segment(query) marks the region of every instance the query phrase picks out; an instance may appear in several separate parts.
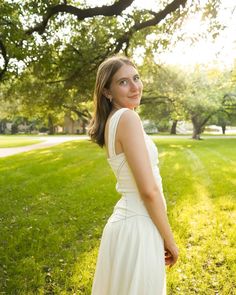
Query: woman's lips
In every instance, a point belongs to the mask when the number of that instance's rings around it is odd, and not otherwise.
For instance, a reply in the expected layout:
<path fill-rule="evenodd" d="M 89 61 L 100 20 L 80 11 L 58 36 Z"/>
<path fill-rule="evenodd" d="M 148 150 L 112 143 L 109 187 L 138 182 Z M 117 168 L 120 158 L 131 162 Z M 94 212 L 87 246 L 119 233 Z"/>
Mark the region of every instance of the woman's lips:
<path fill-rule="evenodd" d="M 134 94 L 136 95 L 129 96 L 129 98 L 134 99 L 135 99 L 139 98 L 139 94 Z"/>

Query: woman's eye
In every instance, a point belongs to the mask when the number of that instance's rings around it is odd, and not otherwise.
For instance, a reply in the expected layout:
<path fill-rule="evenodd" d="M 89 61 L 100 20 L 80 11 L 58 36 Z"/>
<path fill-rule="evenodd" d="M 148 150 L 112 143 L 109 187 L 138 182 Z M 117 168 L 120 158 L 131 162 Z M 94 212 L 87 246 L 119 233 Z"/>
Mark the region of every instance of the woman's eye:
<path fill-rule="evenodd" d="M 121 82 L 120 80 L 120 85 L 126 85 L 127 83 L 127 81 L 126 80 L 122 80 Z"/>
<path fill-rule="evenodd" d="M 138 77 L 137 75 L 135 78 L 134 76 L 134 81 L 139 81 L 140 79 L 139 75 Z"/>

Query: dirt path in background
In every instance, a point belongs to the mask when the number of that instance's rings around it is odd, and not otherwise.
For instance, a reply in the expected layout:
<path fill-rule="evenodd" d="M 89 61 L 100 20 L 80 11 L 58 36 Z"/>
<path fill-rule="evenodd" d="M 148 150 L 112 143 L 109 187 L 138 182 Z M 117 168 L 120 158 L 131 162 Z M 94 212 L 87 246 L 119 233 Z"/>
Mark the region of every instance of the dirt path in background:
<path fill-rule="evenodd" d="M 57 145 L 58 144 L 69 141 L 89 139 L 89 137 L 87 136 L 58 136 L 54 137 L 50 137 L 48 138 L 42 137 L 37 137 L 37 139 L 42 140 L 43 140 L 43 142 L 36 144 L 25 146 L 20 147 L 4 148 L 0 148 L 0 157 L 5 157 L 28 151 L 45 148 Z"/>
<path fill-rule="evenodd" d="M 37 137 L 37 139 L 42 140 L 44 140 L 44 142 L 27 146 L 20 147 L 4 148 L 0 148 L 0 157 L 5 157 L 28 151 L 50 147 L 64 142 L 76 140 L 82 140 L 89 139 L 89 137 L 85 135 L 83 136 L 58 136 L 46 138 L 47 137 Z M 157 135 L 153 136 L 150 136 L 155 139 L 162 138 L 167 138 L 186 139 L 191 139 L 191 135 L 171 135 L 173 136 L 165 135 Z M 202 138 L 205 139 L 210 139 L 214 138 L 215 139 L 219 139 L 236 138 L 236 136 L 204 136 L 203 134 Z"/>

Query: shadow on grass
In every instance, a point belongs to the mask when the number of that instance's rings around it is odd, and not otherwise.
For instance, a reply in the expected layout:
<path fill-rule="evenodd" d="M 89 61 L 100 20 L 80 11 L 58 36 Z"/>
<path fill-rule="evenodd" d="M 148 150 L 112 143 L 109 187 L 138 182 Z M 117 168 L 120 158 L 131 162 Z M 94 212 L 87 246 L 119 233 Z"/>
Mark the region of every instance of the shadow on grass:
<path fill-rule="evenodd" d="M 19 292 L 30 294 L 36 292 L 49 292 L 60 295 L 62 291 L 76 288 L 76 283 L 69 282 L 77 265 L 85 254 L 97 248 L 99 239 L 106 221 L 111 213 L 118 196 L 115 190 L 115 178 L 106 162 L 104 151 L 87 142 L 74 142 L 65 144 L 49 149 L 36 151 L 1 159 L 0 164 L 1 174 L 0 178 L 1 194 L 1 204 L 5 204 L 0 208 L 1 222 L 1 239 L 0 243 L 1 259 L 1 289 L 8 294 Z M 87 280 L 90 287 L 94 266 Z M 83 273 L 83 281 L 86 282 L 86 273 Z M 82 286 L 77 288 L 87 288 Z"/>

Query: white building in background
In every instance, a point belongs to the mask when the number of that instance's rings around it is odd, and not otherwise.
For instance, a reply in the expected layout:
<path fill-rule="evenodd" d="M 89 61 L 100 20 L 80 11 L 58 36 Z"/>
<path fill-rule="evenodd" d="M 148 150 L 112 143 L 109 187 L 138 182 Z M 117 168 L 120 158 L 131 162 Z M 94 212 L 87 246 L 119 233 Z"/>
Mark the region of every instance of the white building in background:
<path fill-rule="evenodd" d="M 178 121 L 176 129 L 176 133 L 179 134 L 192 134 L 193 130 L 193 126 L 192 123 L 183 121 Z"/>

